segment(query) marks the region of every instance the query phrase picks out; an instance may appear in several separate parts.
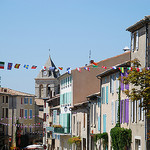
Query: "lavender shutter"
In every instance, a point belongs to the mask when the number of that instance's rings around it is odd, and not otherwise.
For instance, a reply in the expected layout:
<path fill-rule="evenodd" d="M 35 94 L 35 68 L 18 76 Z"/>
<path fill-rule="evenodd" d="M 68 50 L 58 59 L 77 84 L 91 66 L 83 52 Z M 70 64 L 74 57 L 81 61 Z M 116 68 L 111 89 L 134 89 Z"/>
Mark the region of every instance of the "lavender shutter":
<path fill-rule="evenodd" d="M 120 123 L 122 123 L 122 100 L 120 100 Z"/>
<path fill-rule="evenodd" d="M 125 113 L 124 115 L 124 110 L 125 100 L 122 100 L 123 106 L 122 110 L 123 112 L 123 124 L 125 122 L 124 117 Z"/>
<path fill-rule="evenodd" d="M 125 89 L 129 90 L 129 84 L 125 84 Z M 128 75 L 127 69 L 125 72 L 125 77 L 129 76 Z"/>
<path fill-rule="evenodd" d="M 124 90 L 124 85 L 123 81 L 124 73 L 121 73 L 121 90 Z"/>

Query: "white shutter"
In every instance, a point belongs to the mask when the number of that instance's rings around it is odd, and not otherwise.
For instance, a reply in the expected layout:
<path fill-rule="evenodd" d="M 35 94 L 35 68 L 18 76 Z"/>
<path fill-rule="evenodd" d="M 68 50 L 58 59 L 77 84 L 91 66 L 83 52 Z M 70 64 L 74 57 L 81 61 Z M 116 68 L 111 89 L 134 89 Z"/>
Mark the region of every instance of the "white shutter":
<path fill-rule="evenodd" d="M 111 102 L 112 115 L 112 125 L 114 121 L 114 113 L 113 102 Z"/>
<path fill-rule="evenodd" d="M 134 101 L 135 103 L 134 107 L 135 105 L 135 113 L 134 111 L 135 118 L 135 122 L 137 122 L 137 101 L 136 100 Z"/>
<path fill-rule="evenodd" d="M 112 75 L 112 93 L 114 93 L 114 75 Z"/>
<path fill-rule="evenodd" d="M 134 112 L 134 105 L 133 104 L 134 102 L 132 100 L 131 104 L 132 103 L 131 116 L 132 114 L 132 122 L 134 122 L 134 117 L 133 114 L 134 116 L 133 110 Z"/>
<path fill-rule="evenodd" d="M 141 119 L 141 108 L 139 107 L 140 105 L 140 99 L 138 102 L 138 117 L 140 121 Z"/>
<path fill-rule="evenodd" d="M 116 76 L 116 92 L 119 92 L 119 79 L 118 81 L 119 77 L 119 73 L 117 73 Z"/>
<path fill-rule="evenodd" d="M 138 50 L 139 46 L 139 41 L 138 30 L 136 33 L 136 50 Z"/>
<path fill-rule="evenodd" d="M 142 106 L 141 119 L 142 119 L 142 121 L 144 120 L 144 110 Z M 141 99 L 141 103 L 143 103 L 143 98 Z M 143 106 L 143 105 L 142 105 Z"/>
<path fill-rule="evenodd" d="M 133 53 L 134 51 L 134 33 L 132 33 L 131 36 L 131 46 Z"/>

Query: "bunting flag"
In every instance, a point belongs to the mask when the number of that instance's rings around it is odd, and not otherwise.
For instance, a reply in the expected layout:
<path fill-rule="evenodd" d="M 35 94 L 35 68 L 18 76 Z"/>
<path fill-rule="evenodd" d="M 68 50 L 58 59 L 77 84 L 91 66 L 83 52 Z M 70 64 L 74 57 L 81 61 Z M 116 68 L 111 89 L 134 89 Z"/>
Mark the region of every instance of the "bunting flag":
<path fill-rule="evenodd" d="M 54 71 L 55 69 L 55 67 L 50 67 L 49 69 L 50 71 Z"/>
<path fill-rule="evenodd" d="M 38 67 L 34 65 L 30 68 L 32 69 L 36 69 Z"/>
<path fill-rule="evenodd" d="M 76 68 L 76 71 L 77 69 L 80 73 L 81 72 L 81 68 Z"/>
<path fill-rule="evenodd" d="M 136 68 L 137 72 L 142 72 L 142 68 Z"/>
<path fill-rule="evenodd" d="M 97 66 L 98 64 L 94 62 L 93 61 L 93 65 Z"/>
<path fill-rule="evenodd" d="M 103 66 L 102 67 L 102 68 L 107 69 L 107 67 Z"/>
<path fill-rule="evenodd" d="M 7 70 L 11 70 L 12 68 L 12 63 L 8 63 L 8 65 Z"/>
<path fill-rule="evenodd" d="M 110 67 L 113 69 L 117 69 L 117 67 L 115 66 Z"/>
<path fill-rule="evenodd" d="M 41 68 L 44 70 L 46 70 L 46 67 L 44 66 Z"/>
<path fill-rule="evenodd" d="M 128 70 L 132 71 L 132 67 L 127 67 Z"/>
<path fill-rule="evenodd" d="M 57 67 L 61 70 L 63 70 L 63 67 Z"/>
<path fill-rule="evenodd" d="M 97 68 L 98 66 L 97 65 L 93 65 L 93 68 Z"/>
<path fill-rule="evenodd" d="M 4 69 L 4 66 L 5 62 L 0 62 L 0 69 Z"/>
<path fill-rule="evenodd" d="M 124 67 L 119 67 L 119 70 L 122 72 L 120 73 L 124 73 Z"/>
<path fill-rule="evenodd" d="M 90 68 L 88 67 L 84 67 L 85 70 L 90 71 Z"/>
<path fill-rule="evenodd" d="M 20 65 L 21 64 L 15 64 L 14 68 L 19 69 Z"/>
<path fill-rule="evenodd" d="M 28 69 L 29 67 L 29 65 L 24 65 L 24 68 Z"/>
<path fill-rule="evenodd" d="M 71 68 L 69 68 L 71 67 L 67 68 L 67 73 L 70 74 L 71 74 Z"/>

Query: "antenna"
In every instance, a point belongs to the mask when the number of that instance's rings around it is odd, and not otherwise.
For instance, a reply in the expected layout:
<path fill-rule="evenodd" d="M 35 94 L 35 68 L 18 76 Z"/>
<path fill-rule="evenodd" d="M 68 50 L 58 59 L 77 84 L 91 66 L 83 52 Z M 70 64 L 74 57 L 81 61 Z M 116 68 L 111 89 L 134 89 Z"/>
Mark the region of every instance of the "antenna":
<path fill-rule="evenodd" d="M 50 48 L 49 50 L 49 58 L 50 56 Z"/>
<path fill-rule="evenodd" d="M 89 64 L 91 60 L 91 49 L 89 52 Z"/>

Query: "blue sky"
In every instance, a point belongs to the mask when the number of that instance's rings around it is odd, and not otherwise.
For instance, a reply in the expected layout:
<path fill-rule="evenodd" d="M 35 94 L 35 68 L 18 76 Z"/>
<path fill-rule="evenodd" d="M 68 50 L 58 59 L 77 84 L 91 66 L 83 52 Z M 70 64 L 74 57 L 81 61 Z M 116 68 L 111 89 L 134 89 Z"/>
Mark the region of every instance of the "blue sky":
<path fill-rule="evenodd" d="M 89 50 L 92 50 L 91 58 L 95 60 L 95 62 L 123 53 L 122 49 L 126 46 L 130 47 L 130 33 L 126 31 L 126 28 L 147 16 L 145 15 L 150 15 L 149 8 L 150 1 L 146 0 L 132 0 L 134 1 L 128 0 L 125 1 L 115 0 L 116 1 L 108 0 L 45 0 L 0 0 L 0 61 L 4 61 L 6 64 L 4 70 L 0 69 L 1 83 L 2 86 L 25 92 L 34 94 L 34 88 L 35 84 L 34 80 L 37 76 L 40 70 L 47 60 L 49 55 L 49 49 L 51 49 L 50 53 L 53 60 L 57 67 L 62 65 L 64 68 L 71 67 L 72 69 L 83 66 L 89 62 Z M 9 72 L 6 68 L 8 62 L 17 63 L 21 63 L 20 69 L 13 69 Z M 39 67 L 35 70 L 27 70 L 23 68 L 23 64 L 36 65 Z"/>

